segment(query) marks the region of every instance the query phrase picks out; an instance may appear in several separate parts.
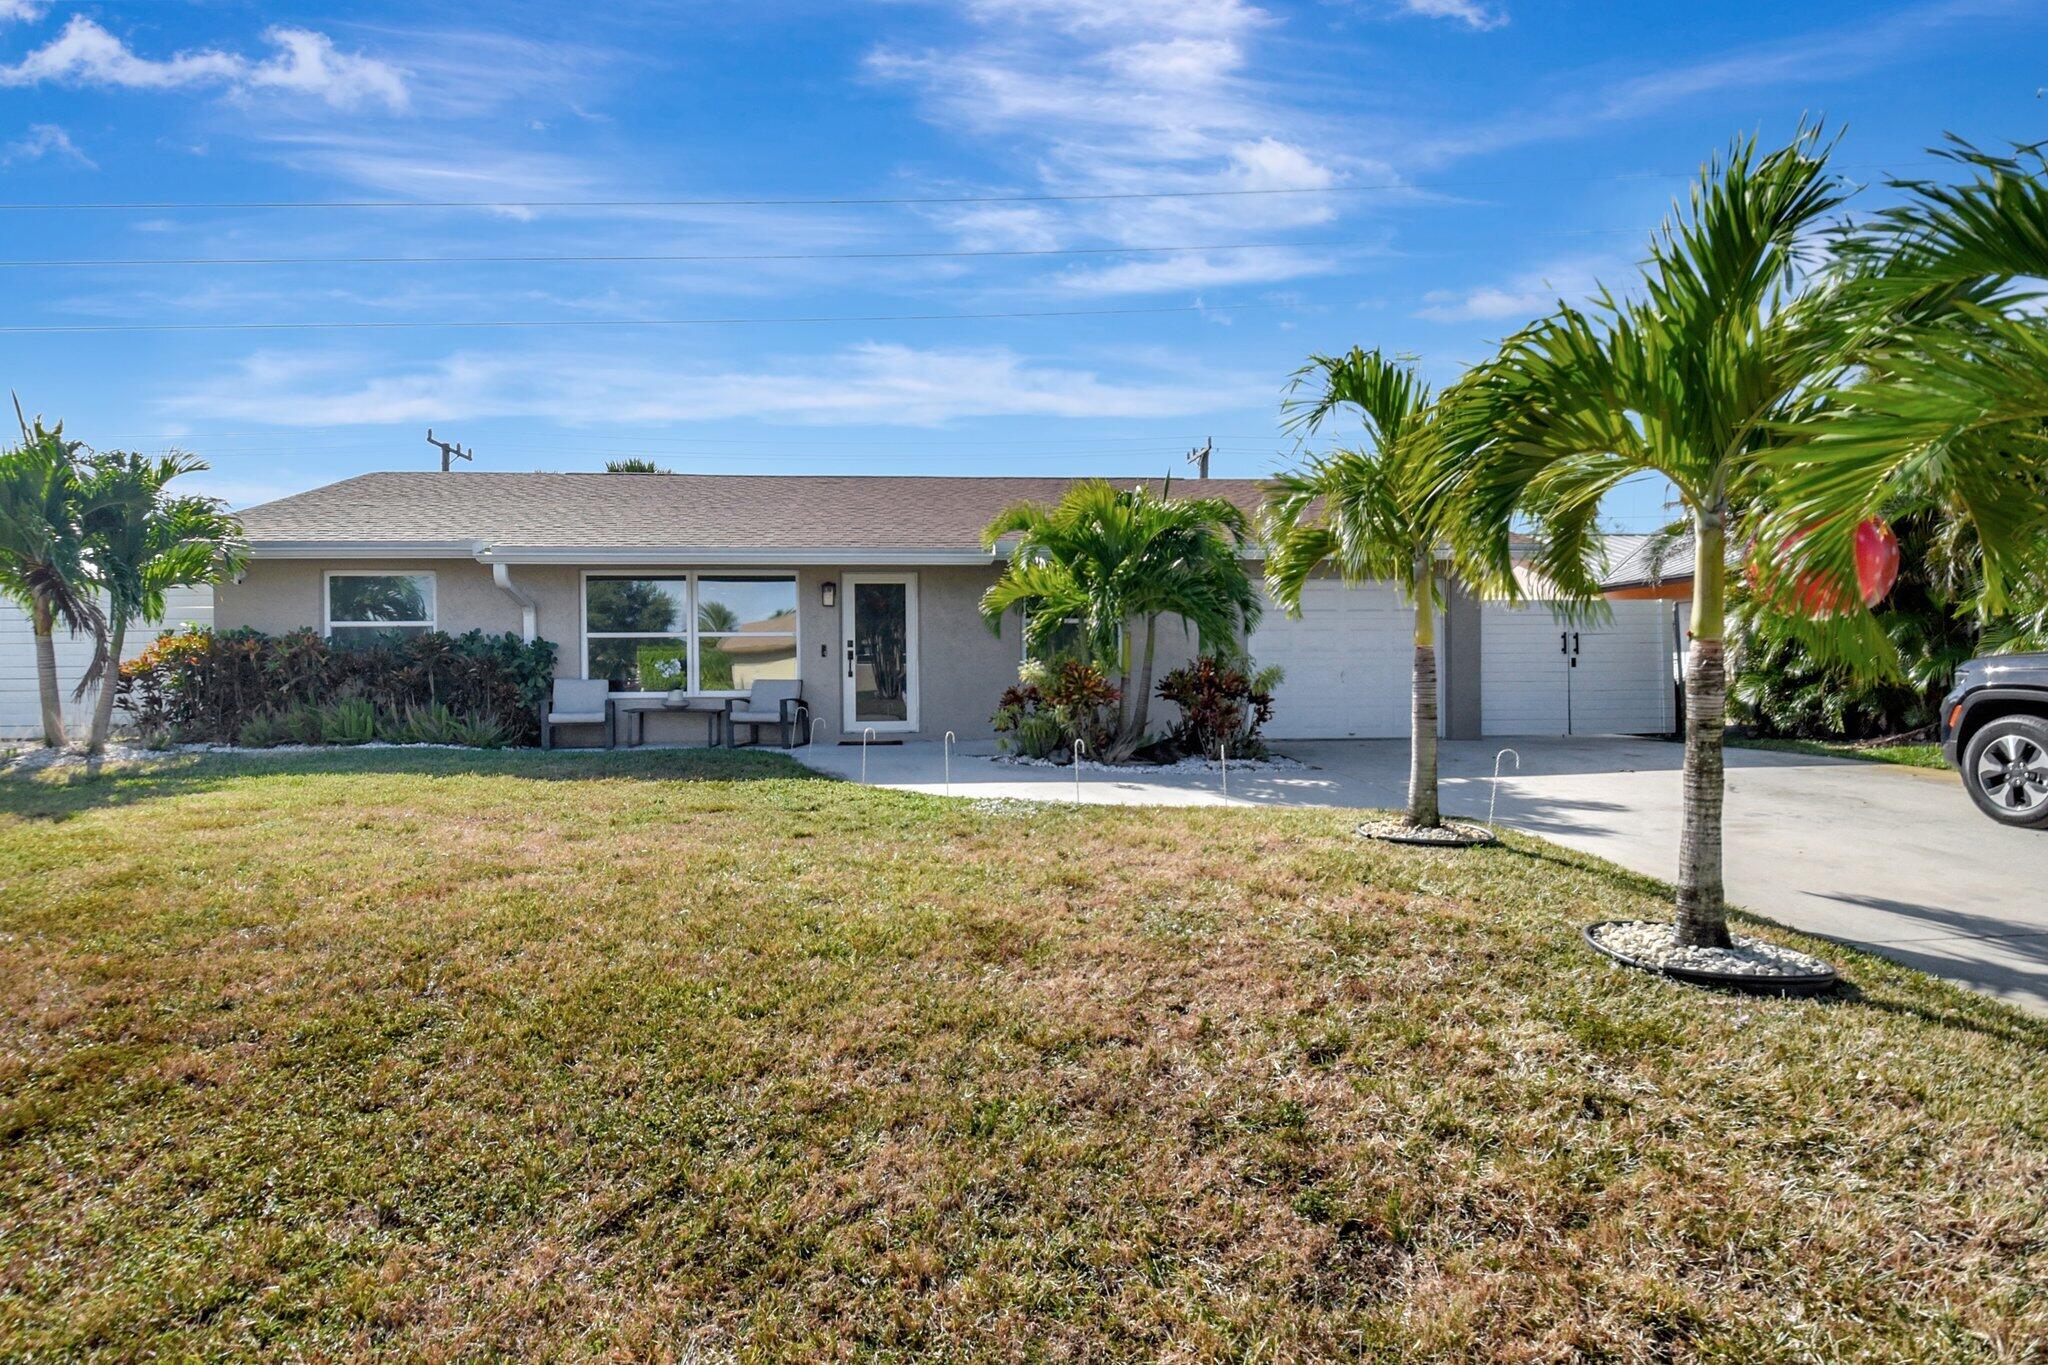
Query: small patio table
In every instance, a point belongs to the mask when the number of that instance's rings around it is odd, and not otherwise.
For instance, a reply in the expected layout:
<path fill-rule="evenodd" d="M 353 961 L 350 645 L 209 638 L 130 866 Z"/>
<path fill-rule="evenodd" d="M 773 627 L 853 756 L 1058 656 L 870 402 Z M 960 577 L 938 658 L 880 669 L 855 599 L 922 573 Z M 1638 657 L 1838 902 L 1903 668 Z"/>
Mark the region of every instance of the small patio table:
<path fill-rule="evenodd" d="M 725 698 L 689 697 L 674 703 L 665 696 L 641 697 L 615 696 L 609 699 L 616 718 L 626 720 L 627 724 L 617 729 L 619 747 L 638 747 L 644 740 L 644 718 L 651 712 L 693 712 L 705 715 L 707 719 L 706 747 L 720 747 L 724 742 L 726 703 Z"/>

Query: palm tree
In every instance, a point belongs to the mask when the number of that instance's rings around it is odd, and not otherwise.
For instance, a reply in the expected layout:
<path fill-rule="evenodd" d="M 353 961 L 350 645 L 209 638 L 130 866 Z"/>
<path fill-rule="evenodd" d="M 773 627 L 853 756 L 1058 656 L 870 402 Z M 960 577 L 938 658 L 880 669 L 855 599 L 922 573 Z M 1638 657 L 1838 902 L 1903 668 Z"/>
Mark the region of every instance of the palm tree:
<path fill-rule="evenodd" d="M 54 628 L 61 623 L 72 635 L 89 634 L 97 641 L 103 637 L 104 618 L 90 584 L 79 525 L 79 492 L 75 461 L 79 443 L 64 440 L 61 423 L 51 430 L 38 418 L 32 423 L 22 420 L 23 444 L 0 455 L 0 593 L 21 606 L 29 615 L 33 634 L 44 744 L 55 749 L 66 744 L 54 648 Z"/>
<path fill-rule="evenodd" d="M 1356 348 L 1342 357 L 1316 356 L 1294 378 L 1295 387 L 1314 380 L 1321 390 L 1313 399 L 1290 400 L 1290 426 L 1304 434 L 1315 434 L 1339 407 L 1355 409 L 1362 418 L 1370 448 L 1312 456 L 1300 468 L 1277 476 L 1268 493 L 1263 519 L 1267 546 L 1266 581 L 1270 596 L 1296 614 L 1304 585 L 1317 570 L 1332 565 L 1346 583 L 1391 582 L 1415 609 L 1410 764 L 1407 817 L 1411 824 L 1432 829 L 1440 824 L 1437 764 L 1438 696 L 1434 617 L 1441 602 L 1438 550 L 1445 528 L 1445 455 L 1429 388 L 1410 367 Z"/>
<path fill-rule="evenodd" d="M 1536 565 L 1573 608 L 1597 602 L 1598 512 L 1602 498 L 1625 478 L 1654 472 L 1673 484 L 1691 522 L 1696 558 L 1686 679 L 1687 717 L 1675 937 L 1686 946 L 1727 946 L 1722 857 L 1725 597 L 1732 522 L 1764 502 L 1775 454 L 1799 441 L 1787 428 L 1813 415 L 1845 373 L 1833 282 L 1815 279 L 1802 252 L 1844 196 L 1816 132 L 1804 129 L 1791 145 L 1762 156 L 1750 139 L 1706 167 L 1688 202 L 1654 239 L 1636 298 L 1603 293 L 1585 309 L 1565 306 L 1515 335 L 1446 400 L 1463 466 L 1460 497 L 1493 583 L 1514 592 L 1509 531 L 1518 517 L 1532 521 L 1543 541 Z"/>
<path fill-rule="evenodd" d="M 1241 561 L 1249 528 L 1241 509 L 1221 498 L 1175 498 L 1142 485 L 1121 491 L 1098 479 L 1073 484 L 1057 504 L 1018 503 L 998 515 L 983 532 L 989 550 L 1009 536 L 1018 537 L 1003 576 L 985 593 L 980 610 L 992 630 L 999 633 L 1006 612 L 1023 609 L 1027 644 L 1040 650 L 1073 622 L 1087 655 L 1122 676 L 1124 699 L 1117 736 L 1105 758 L 1115 761 L 1128 757 L 1145 739 L 1159 619 L 1176 615 L 1212 649 L 1234 652 L 1260 616 L 1261 604 Z"/>
<path fill-rule="evenodd" d="M 1848 526 L 1881 508 L 1928 509 L 1970 548 L 1974 607 L 1992 634 L 2025 642 L 2048 612 L 2041 586 L 2048 574 L 2048 339 L 2036 282 L 2048 275 L 2048 156 L 2037 145 L 2001 157 L 1956 141 L 1943 153 L 1975 174 L 1962 184 L 1896 179 L 1907 199 L 1868 224 L 1843 252 L 1851 267 L 1844 331 L 1862 342 L 1857 380 L 1837 403 L 1804 424 L 1811 441 L 1781 453 L 1769 536 L 1786 539 L 1809 525 Z M 1853 653 L 1887 655 L 1876 624 L 1867 613 L 1850 610 L 1815 623 L 1809 632 Z M 1852 569 L 1845 536 L 1799 536 L 1790 559 L 1793 569 L 1846 581 Z"/>
<path fill-rule="evenodd" d="M 172 479 L 209 468 L 204 462 L 178 453 L 153 459 L 119 451 L 90 457 L 81 486 L 81 531 L 94 578 L 107 596 L 107 635 L 75 696 L 97 683 L 98 691 L 86 745 L 87 753 L 100 753 L 108 736 L 126 630 L 132 621 L 161 622 L 168 590 L 210 584 L 237 570 L 242 559 L 239 523 L 216 498 L 172 495 L 165 491 Z"/>

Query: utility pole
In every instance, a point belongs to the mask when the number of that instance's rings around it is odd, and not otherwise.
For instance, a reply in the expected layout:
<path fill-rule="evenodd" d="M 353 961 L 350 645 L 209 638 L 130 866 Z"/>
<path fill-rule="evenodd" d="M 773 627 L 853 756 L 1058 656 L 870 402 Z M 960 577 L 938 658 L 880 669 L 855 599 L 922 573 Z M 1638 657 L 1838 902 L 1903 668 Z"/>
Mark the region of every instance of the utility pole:
<path fill-rule="evenodd" d="M 464 449 L 457 443 L 438 441 L 429 427 L 426 437 L 428 443 L 438 448 L 441 454 L 441 472 L 450 472 L 452 459 L 473 460 L 473 449 Z"/>
<path fill-rule="evenodd" d="M 1213 438 L 1205 438 L 1204 446 L 1188 451 L 1187 463 L 1196 467 L 1198 479 L 1205 480 L 1209 478 L 1210 458 L 1213 452 Z"/>

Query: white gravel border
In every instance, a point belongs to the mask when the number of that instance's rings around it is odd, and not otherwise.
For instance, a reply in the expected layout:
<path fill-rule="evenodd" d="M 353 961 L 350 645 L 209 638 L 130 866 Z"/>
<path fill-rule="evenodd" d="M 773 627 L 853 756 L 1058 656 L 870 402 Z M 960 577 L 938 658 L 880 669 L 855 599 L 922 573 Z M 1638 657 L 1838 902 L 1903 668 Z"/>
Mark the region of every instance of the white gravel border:
<path fill-rule="evenodd" d="M 173 757 L 208 754 L 239 756 L 290 755 L 345 752 L 352 750 L 458 750 L 470 752 L 493 752 L 472 746 L 448 744 L 398 744 L 374 741 L 356 745 L 322 745 L 288 744 L 272 746 L 248 747 L 219 744 L 183 744 L 154 748 L 110 741 L 99 756 L 92 756 L 77 748 L 54 749 L 38 745 L 0 750 L 0 776 L 24 775 L 55 769 L 83 768 L 95 764 L 127 764 L 160 762 Z"/>
<path fill-rule="evenodd" d="M 1109 764 L 1086 758 L 1081 759 L 1081 770 L 1127 775 L 1158 773 L 1217 773 L 1219 769 L 1218 761 L 1198 756 L 1188 756 L 1167 764 L 1136 762 Z M 1276 755 L 1263 759 L 1231 759 L 1228 764 L 1230 772 L 1271 772 L 1303 770 L 1310 766 L 1293 759 Z M 1053 769 L 1072 772 L 1072 762 L 999 753 L 991 756 L 990 761 L 1007 766 Z"/>
<path fill-rule="evenodd" d="M 1746 936 L 1732 935 L 1733 946 L 1725 949 L 1680 946 L 1675 939 L 1675 926 L 1666 922 L 1621 921 L 1588 928 L 1587 935 L 1596 944 L 1635 961 L 1659 968 L 1675 968 L 1762 980 L 1834 975 L 1834 969 L 1822 960 L 1800 952 Z"/>
<path fill-rule="evenodd" d="M 1420 846 L 1467 847 L 1498 842 L 1496 836 L 1484 826 L 1468 822 L 1446 820 L 1433 829 L 1412 825 L 1404 818 L 1395 817 L 1365 821 L 1355 827 L 1355 833 L 1365 837 Z"/>

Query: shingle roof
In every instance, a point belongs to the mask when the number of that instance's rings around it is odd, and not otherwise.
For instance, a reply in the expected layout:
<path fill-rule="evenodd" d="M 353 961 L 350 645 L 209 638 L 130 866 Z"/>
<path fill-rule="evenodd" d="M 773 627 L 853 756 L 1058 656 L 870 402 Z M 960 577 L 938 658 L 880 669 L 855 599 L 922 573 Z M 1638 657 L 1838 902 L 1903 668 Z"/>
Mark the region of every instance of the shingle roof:
<path fill-rule="evenodd" d="M 442 545 L 452 552 L 515 548 L 554 550 L 845 550 L 979 553 L 983 528 L 1003 509 L 1019 500 L 1054 501 L 1076 480 L 1066 478 L 449 472 L 369 473 L 247 509 L 240 515 L 255 552 L 290 547 L 314 554 L 322 544 Z M 1172 492 L 1225 497 L 1251 514 L 1262 496 L 1263 482 L 1250 479 L 1174 480 Z M 1118 486 L 1160 480 L 1117 479 Z"/>

